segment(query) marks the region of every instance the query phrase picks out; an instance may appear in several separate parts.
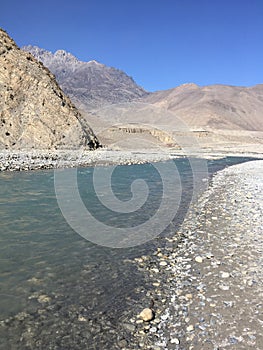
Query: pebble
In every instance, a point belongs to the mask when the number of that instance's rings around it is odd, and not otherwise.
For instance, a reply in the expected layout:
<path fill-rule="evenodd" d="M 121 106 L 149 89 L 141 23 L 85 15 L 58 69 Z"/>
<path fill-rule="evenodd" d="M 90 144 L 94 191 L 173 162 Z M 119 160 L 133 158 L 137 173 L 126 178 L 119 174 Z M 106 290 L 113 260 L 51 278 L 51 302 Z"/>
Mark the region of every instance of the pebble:
<path fill-rule="evenodd" d="M 152 310 L 150 308 L 147 308 L 143 309 L 141 313 L 139 315 L 142 320 L 146 322 L 149 321 L 150 321 L 154 318 L 154 314 Z"/>
<path fill-rule="evenodd" d="M 170 317 L 168 316 L 170 315 L 166 314 L 161 316 L 161 320 L 165 321 Z"/>
<path fill-rule="evenodd" d="M 84 317 L 80 315 L 78 317 L 78 321 L 83 322 L 87 322 L 87 319 Z"/>
<path fill-rule="evenodd" d="M 222 278 L 229 278 L 230 276 L 231 275 L 227 272 L 222 272 L 221 275 Z"/>
<path fill-rule="evenodd" d="M 195 259 L 196 262 L 201 263 L 203 262 L 203 258 L 200 256 L 196 256 Z"/>
<path fill-rule="evenodd" d="M 184 296 L 188 299 L 192 299 L 193 297 L 193 295 L 189 293 L 190 294 L 187 294 Z"/>
<path fill-rule="evenodd" d="M 193 325 L 190 325 L 185 329 L 189 332 L 194 330 L 194 326 Z"/>
<path fill-rule="evenodd" d="M 158 287 L 160 286 L 160 282 L 156 282 L 152 283 L 153 286 Z"/>
<path fill-rule="evenodd" d="M 136 320 L 136 324 L 141 324 L 145 321 L 144 320 L 140 319 L 138 320 Z"/>
<path fill-rule="evenodd" d="M 228 291 L 230 288 L 230 286 L 226 285 L 219 285 L 219 288 L 224 291 Z"/>
<path fill-rule="evenodd" d="M 155 327 L 151 327 L 150 330 L 151 333 L 156 333 L 157 332 L 157 328 Z"/>
<path fill-rule="evenodd" d="M 37 302 L 43 303 L 47 303 L 51 301 L 51 298 L 46 295 L 40 295 L 37 300 L 39 301 Z"/>
<path fill-rule="evenodd" d="M 159 269 L 155 268 L 152 268 L 151 271 L 155 273 L 159 273 Z"/>
<path fill-rule="evenodd" d="M 137 327 L 133 324 L 125 323 L 123 323 L 123 327 L 130 332 L 134 332 L 136 328 Z"/>
<path fill-rule="evenodd" d="M 123 349 L 128 345 L 128 342 L 124 339 L 121 340 L 117 342 L 119 343 L 117 343 L 120 348 Z"/>

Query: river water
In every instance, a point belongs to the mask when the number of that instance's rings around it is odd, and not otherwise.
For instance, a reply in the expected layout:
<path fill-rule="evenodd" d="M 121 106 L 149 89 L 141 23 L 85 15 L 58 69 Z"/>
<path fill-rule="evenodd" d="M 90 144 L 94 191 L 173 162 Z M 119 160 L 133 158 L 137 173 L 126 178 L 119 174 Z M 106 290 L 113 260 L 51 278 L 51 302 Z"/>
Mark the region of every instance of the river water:
<path fill-rule="evenodd" d="M 54 186 L 54 171 L 16 172 L 8 172 L 0 173 L 0 293 L 0 349 L 115 349 L 113 344 L 117 335 L 114 335 L 120 321 L 126 317 L 125 312 L 141 298 L 140 289 L 145 282 L 142 274 L 132 262 L 133 258 L 144 254 L 148 254 L 162 244 L 162 236 L 174 233 L 181 224 L 191 200 L 193 191 L 193 175 L 191 167 L 187 159 L 177 159 L 175 163 L 182 183 L 182 193 L 180 205 L 175 213 L 173 221 L 156 239 L 149 239 L 146 243 L 125 248 L 114 248 L 95 244 L 77 234 L 69 225 L 62 214 L 57 202 Z M 125 214 L 113 212 L 102 206 L 92 183 L 93 168 L 78 168 L 78 187 L 82 200 L 97 220 L 113 227 L 135 227 L 147 220 L 156 213 L 160 204 L 162 189 L 160 176 L 151 164 L 118 167 L 112 181 L 112 188 L 115 195 L 124 202 L 131 198 L 131 182 L 138 178 L 146 180 L 149 187 L 149 195 L 146 203 L 134 213 Z M 226 166 L 249 160 L 244 158 L 226 158 L 219 160 L 211 160 L 207 162 L 210 175 Z M 86 231 L 94 229 L 88 226 Z"/>

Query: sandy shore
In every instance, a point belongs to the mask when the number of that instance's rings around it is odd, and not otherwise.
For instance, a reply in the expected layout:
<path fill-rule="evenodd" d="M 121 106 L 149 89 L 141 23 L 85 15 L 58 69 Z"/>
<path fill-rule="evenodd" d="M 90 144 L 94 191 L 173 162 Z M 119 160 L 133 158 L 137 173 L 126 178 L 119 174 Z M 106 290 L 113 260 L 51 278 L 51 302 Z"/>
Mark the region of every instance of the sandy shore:
<path fill-rule="evenodd" d="M 229 167 L 215 175 L 208 191 L 204 193 L 192 209 L 180 230 L 174 237 L 166 239 L 166 247 L 158 248 L 152 256 L 143 257 L 136 260 L 140 268 L 145 270 L 155 289 L 148 296 L 154 300 L 155 319 L 148 323 L 139 323 L 136 336 L 143 349 L 213 350 L 226 349 L 252 349 L 259 350 L 263 348 L 263 309 L 262 305 L 263 295 L 263 223 L 262 219 L 263 207 L 263 161 L 254 161 Z"/>

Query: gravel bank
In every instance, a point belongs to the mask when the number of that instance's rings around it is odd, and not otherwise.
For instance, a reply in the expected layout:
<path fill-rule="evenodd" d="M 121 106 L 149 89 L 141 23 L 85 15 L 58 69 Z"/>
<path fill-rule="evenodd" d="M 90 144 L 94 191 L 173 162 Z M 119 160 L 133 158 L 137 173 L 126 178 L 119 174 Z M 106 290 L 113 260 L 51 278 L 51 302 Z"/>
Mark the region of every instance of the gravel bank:
<path fill-rule="evenodd" d="M 4 151 L 0 152 L 0 171 L 12 171 L 35 170 L 44 169 L 63 168 L 63 167 L 67 168 L 81 166 L 107 165 L 118 164 L 123 165 L 136 164 L 140 164 L 148 162 L 154 162 L 163 161 L 176 157 L 168 152 L 162 151 L 153 152 L 145 150 L 133 152 L 131 151 L 115 151 L 104 149 L 99 149 L 95 151 L 86 151 L 82 150 L 70 151 L 18 151 L 20 152 L 12 151 Z"/>
<path fill-rule="evenodd" d="M 263 161 L 254 161 L 233 166 L 223 170 L 214 177 L 209 190 L 201 197 L 187 217 L 180 231 L 172 238 L 167 238 L 166 247 L 157 249 L 154 255 L 136 259 L 140 269 L 144 269 L 154 288 L 147 296 L 155 302 L 153 307 L 156 314 L 155 321 L 139 323 L 135 334 L 142 349 L 164 349 L 196 350 L 243 349 L 252 349 L 259 350 L 263 348 L 263 315 L 262 311 L 263 289 L 263 223 L 262 219 L 263 207 Z"/>
<path fill-rule="evenodd" d="M 63 168 L 69 168 L 81 166 L 110 165 L 122 165 L 139 164 L 164 161 L 180 157 L 189 156 L 186 151 L 166 149 L 154 150 L 144 149 L 132 151 L 113 150 L 105 149 L 98 149 L 94 151 L 77 150 L 53 151 L 38 150 L 30 151 L 12 151 L 4 150 L 0 151 L 0 171 L 18 171 Z M 201 151 L 190 155 L 194 157 L 209 159 L 223 158 L 229 156 L 262 158 L 262 154 L 258 153 L 234 153 L 228 152 L 222 153 Z"/>

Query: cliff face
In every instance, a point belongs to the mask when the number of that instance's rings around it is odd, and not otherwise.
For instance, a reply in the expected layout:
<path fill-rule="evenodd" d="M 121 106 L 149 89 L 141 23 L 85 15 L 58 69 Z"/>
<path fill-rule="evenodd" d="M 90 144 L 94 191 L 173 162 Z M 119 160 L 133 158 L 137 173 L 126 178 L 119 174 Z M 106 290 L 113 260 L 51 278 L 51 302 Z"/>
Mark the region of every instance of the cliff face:
<path fill-rule="evenodd" d="M 36 46 L 27 46 L 22 49 L 33 54 L 35 58 L 42 62 L 54 75 L 65 93 L 70 97 L 77 107 L 87 111 L 93 108 L 100 107 L 105 105 L 132 101 L 149 94 L 134 82 L 134 80 L 122 71 L 113 67 L 109 67 L 94 60 L 86 62 L 80 61 L 71 54 L 63 50 L 57 50 L 54 54 Z"/>
<path fill-rule="evenodd" d="M 71 102 L 58 85 L 55 78 L 43 64 L 39 62 L 29 53 L 20 50 L 12 39 L 8 36 L 6 32 L 0 29 L 0 148 L 13 149 L 75 149 L 84 146 L 91 149 L 96 148 L 99 144 L 97 139 L 93 132 L 85 120 Z"/>

